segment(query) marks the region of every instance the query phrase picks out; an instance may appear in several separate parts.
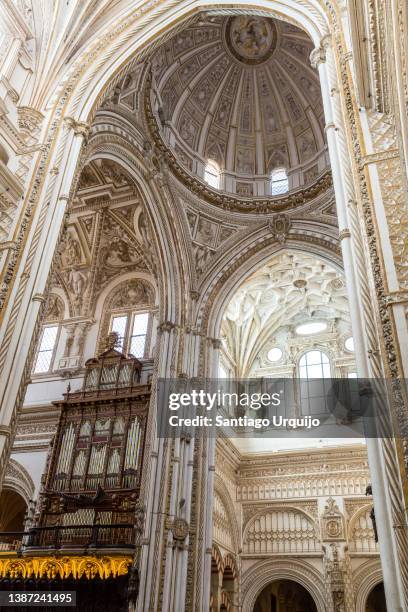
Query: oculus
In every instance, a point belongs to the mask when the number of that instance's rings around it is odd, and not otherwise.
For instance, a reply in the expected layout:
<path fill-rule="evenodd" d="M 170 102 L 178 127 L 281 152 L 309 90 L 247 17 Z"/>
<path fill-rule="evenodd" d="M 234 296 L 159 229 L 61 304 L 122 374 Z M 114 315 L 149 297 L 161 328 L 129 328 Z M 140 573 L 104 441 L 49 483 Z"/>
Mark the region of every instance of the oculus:
<path fill-rule="evenodd" d="M 267 354 L 267 358 L 271 363 L 277 362 L 281 359 L 283 354 L 281 349 L 279 347 L 275 347 L 271 349 L 270 349 Z"/>
<path fill-rule="evenodd" d="M 327 329 L 327 324 L 324 322 L 311 322 L 298 325 L 295 330 L 298 335 L 310 335 L 322 332 Z"/>
<path fill-rule="evenodd" d="M 353 337 L 350 337 L 345 340 L 345 347 L 347 351 L 354 352 L 355 350 Z"/>

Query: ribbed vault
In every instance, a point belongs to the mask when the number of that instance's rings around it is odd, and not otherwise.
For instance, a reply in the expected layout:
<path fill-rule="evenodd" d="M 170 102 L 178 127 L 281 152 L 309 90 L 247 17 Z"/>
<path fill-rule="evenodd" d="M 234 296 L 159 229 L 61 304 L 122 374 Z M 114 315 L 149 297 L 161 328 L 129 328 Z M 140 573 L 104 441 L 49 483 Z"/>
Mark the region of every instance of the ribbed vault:
<path fill-rule="evenodd" d="M 235 376 L 244 378 L 253 375 L 259 355 L 270 345 L 293 333 L 296 326 L 302 323 L 316 321 L 327 323 L 327 328 L 341 334 L 350 328 L 349 307 L 343 275 L 331 265 L 318 257 L 293 251 L 289 251 L 275 256 L 271 261 L 253 274 L 242 284 L 229 303 L 224 316 L 222 326 L 222 335 L 225 350 L 236 367 Z"/>

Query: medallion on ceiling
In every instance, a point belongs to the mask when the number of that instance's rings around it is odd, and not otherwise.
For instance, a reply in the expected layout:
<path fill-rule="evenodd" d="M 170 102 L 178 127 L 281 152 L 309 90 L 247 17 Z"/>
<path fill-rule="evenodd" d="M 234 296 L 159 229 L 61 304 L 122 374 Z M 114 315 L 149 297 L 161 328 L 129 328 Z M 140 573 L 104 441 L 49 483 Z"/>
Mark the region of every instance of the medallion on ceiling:
<path fill-rule="evenodd" d="M 266 18 L 254 16 L 237 16 L 226 20 L 225 37 L 228 48 L 232 55 L 241 62 L 250 65 L 260 64 L 270 58 L 276 47 L 277 39 L 277 30 L 273 21 Z"/>

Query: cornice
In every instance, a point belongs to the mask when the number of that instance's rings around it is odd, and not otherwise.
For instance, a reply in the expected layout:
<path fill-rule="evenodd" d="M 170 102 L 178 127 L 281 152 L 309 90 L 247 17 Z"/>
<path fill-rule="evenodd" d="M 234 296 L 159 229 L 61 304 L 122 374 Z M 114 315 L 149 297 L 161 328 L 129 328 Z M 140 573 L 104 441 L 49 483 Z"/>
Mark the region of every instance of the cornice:
<path fill-rule="evenodd" d="M 246 454 L 241 454 L 241 462 L 240 469 L 252 469 L 255 467 L 261 467 L 270 466 L 272 462 L 274 468 L 294 464 L 320 464 L 328 461 L 337 463 L 346 460 L 367 460 L 367 451 L 365 445 L 350 445 L 350 447 L 334 447 L 330 449 L 314 449 L 290 450 L 271 453 L 265 453 L 256 455 Z"/>
<path fill-rule="evenodd" d="M 231 212 L 250 213 L 259 215 L 294 210 L 308 203 L 332 187 L 332 176 L 330 170 L 321 175 L 312 186 L 293 191 L 283 197 L 275 198 L 269 197 L 255 198 L 241 198 L 212 189 L 191 174 L 179 164 L 175 156 L 166 145 L 159 130 L 150 102 L 151 74 L 146 78 L 144 104 L 145 116 L 150 135 L 156 147 L 155 157 L 157 163 L 166 163 L 178 180 L 192 192 L 208 203 L 221 209 Z"/>

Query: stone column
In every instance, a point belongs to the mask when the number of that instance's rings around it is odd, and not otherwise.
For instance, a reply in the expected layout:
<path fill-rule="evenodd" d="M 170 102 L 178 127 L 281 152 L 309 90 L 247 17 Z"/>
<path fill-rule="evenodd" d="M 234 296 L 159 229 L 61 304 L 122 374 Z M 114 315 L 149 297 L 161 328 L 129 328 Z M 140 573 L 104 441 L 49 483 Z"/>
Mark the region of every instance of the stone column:
<path fill-rule="evenodd" d="M 87 126 L 70 119 L 61 130 L 58 151 L 54 154 L 64 171 L 59 173 L 55 166 L 43 184 L 41 195 L 32 216 L 32 224 L 29 229 L 15 276 L 14 283 L 9 290 L 9 296 L 0 330 L 1 345 L 0 350 L 0 404 L 2 408 L 0 415 L 0 485 L 2 481 L 5 466 L 10 452 L 10 439 L 9 434 L 14 428 L 17 411 L 23 399 L 30 372 L 35 338 L 39 331 L 38 319 L 45 297 L 48 278 L 54 254 L 62 226 L 79 155 L 83 140 L 87 133 Z M 54 156 L 49 163 L 56 161 Z M 37 172 L 43 172 L 42 167 Z"/>
<path fill-rule="evenodd" d="M 352 225 L 348 204 L 354 200 L 353 177 L 349 160 L 349 149 L 346 144 L 346 137 L 338 86 L 339 81 L 333 51 L 330 44 L 330 38 L 322 40 L 321 46 L 313 51 L 311 57 L 312 64 L 319 69 L 326 122 L 326 130 L 335 192 L 341 244 L 349 300 L 353 334 L 355 345 L 357 369 L 359 377 L 382 377 L 382 368 L 378 360 L 370 360 L 369 355 L 376 345 L 375 324 L 373 320 L 371 297 L 367 282 L 365 267 L 367 263 L 363 251 L 356 253 L 362 245 L 361 226 L 357 219 Z M 401 576 L 401 571 L 405 563 L 404 557 L 407 552 L 397 548 L 393 525 L 395 513 L 391 507 L 390 487 L 399 486 L 397 465 L 392 466 L 386 471 L 381 440 L 366 439 L 373 485 L 375 511 L 379 521 L 380 546 L 386 596 L 389 612 L 399 612 L 406 609 Z M 390 476 L 395 479 L 395 483 L 390 483 Z"/>

